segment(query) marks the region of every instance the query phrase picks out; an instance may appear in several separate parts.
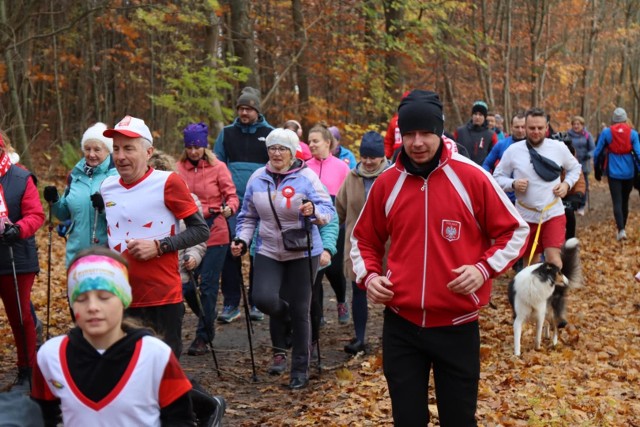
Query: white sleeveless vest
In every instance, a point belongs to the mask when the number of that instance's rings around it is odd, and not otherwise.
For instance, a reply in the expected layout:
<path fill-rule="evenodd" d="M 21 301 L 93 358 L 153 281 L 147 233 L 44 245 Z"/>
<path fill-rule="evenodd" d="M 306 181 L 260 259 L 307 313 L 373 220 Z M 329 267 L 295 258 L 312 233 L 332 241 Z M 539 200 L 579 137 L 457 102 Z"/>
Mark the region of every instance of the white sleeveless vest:
<path fill-rule="evenodd" d="M 68 336 L 64 335 L 52 339 L 43 345 L 37 355 L 39 367 L 51 393 L 60 399 L 64 427 L 82 426 L 108 427 L 115 426 L 160 426 L 160 408 L 158 400 L 161 381 L 172 350 L 161 341 L 151 336 L 145 336 L 138 341 L 132 358 L 123 376 L 111 392 L 99 402 L 93 402 L 80 392 L 71 377 L 66 361 L 66 347 L 69 341 Z"/>

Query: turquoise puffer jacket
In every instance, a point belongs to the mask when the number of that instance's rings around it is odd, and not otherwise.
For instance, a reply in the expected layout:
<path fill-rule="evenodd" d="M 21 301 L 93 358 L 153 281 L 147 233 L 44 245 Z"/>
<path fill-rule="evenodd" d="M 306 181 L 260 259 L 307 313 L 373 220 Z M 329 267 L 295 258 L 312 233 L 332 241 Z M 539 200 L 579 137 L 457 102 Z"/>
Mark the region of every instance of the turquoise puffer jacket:
<path fill-rule="evenodd" d="M 86 163 L 84 158 L 77 163 L 71 172 L 64 193 L 57 202 L 52 205 L 52 212 L 55 217 L 62 221 L 70 219 L 72 223 L 67 234 L 66 257 L 66 267 L 78 252 L 95 244 L 92 242 L 94 227 L 94 210 L 90 196 L 98 191 L 102 183 L 107 176 L 118 175 L 110 155 L 100 164 L 96 168 L 91 178 L 83 171 Z M 104 212 L 98 215 L 98 219 L 95 236 L 98 240 L 97 245 L 107 246 L 107 231 L 106 218 Z"/>

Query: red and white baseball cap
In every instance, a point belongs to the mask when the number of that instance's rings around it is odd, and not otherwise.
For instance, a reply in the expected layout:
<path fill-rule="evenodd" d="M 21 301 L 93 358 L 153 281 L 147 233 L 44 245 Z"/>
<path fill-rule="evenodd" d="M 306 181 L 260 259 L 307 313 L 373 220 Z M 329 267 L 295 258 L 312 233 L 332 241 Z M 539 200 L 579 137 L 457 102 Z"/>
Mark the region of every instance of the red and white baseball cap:
<path fill-rule="evenodd" d="M 112 138 L 118 134 L 131 138 L 135 138 L 142 137 L 153 143 L 153 139 L 150 130 L 142 119 L 137 118 L 127 115 L 112 129 L 108 129 L 103 132 L 104 137 Z"/>

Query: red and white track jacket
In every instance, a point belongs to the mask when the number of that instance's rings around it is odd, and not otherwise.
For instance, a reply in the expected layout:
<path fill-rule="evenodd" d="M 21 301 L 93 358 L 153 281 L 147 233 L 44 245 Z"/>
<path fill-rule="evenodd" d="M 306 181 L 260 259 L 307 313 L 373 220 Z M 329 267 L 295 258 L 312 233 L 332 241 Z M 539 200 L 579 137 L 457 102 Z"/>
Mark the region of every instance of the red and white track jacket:
<path fill-rule="evenodd" d="M 374 276 L 385 274 L 393 284 L 394 297 L 386 306 L 407 320 L 422 327 L 448 326 L 470 322 L 478 318 L 479 309 L 488 303 L 491 292 L 491 279 L 507 269 L 523 254 L 530 229 L 506 195 L 489 174 L 479 166 L 457 153 L 452 153 L 445 145 L 437 168 L 425 179 L 407 172 L 402 163 L 403 155 L 399 156 L 395 164 L 380 175 L 371 188 L 368 198 L 353 231 L 351 256 L 357 283 L 364 289 Z M 463 265 L 475 265 L 482 273 L 486 281 L 475 293 L 468 295 L 453 293 L 445 286 L 457 276 L 451 271 Z M 391 239 L 387 263 L 387 272 L 382 272 L 382 262 L 387 238 Z"/>

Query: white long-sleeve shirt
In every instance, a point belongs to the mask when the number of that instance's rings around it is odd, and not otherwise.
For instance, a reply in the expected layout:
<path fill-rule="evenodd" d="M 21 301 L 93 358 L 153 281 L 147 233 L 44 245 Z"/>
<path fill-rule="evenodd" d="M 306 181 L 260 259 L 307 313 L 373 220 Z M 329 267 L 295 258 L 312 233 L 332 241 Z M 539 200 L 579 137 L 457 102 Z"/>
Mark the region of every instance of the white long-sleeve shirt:
<path fill-rule="evenodd" d="M 517 179 L 528 179 L 528 186 L 525 192 L 516 192 L 516 206 L 523 219 L 530 223 L 539 223 L 541 212 L 543 222 L 560 215 L 564 215 L 564 208 L 561 200 L 556 198 L 552 189 L 561 182 L 560 177 L 555 180 L 547 182 L 536 173 L 531 162 L 529 151 L 524 140 L 512 144 L 504 153 L 502 158 L 495 170 L 493 176 L 504 191 L 513 191 L 513 182 Z M 572 188 L 579 178 L 581 166 L 563 142 L 549 139 L 545 139 L 541 145 L 534 148 L 539 154 L 555 162 L 566 171 L 564 181 Z M 547 209 L 543 209 L 552 203 L 554 204 Z"/>

